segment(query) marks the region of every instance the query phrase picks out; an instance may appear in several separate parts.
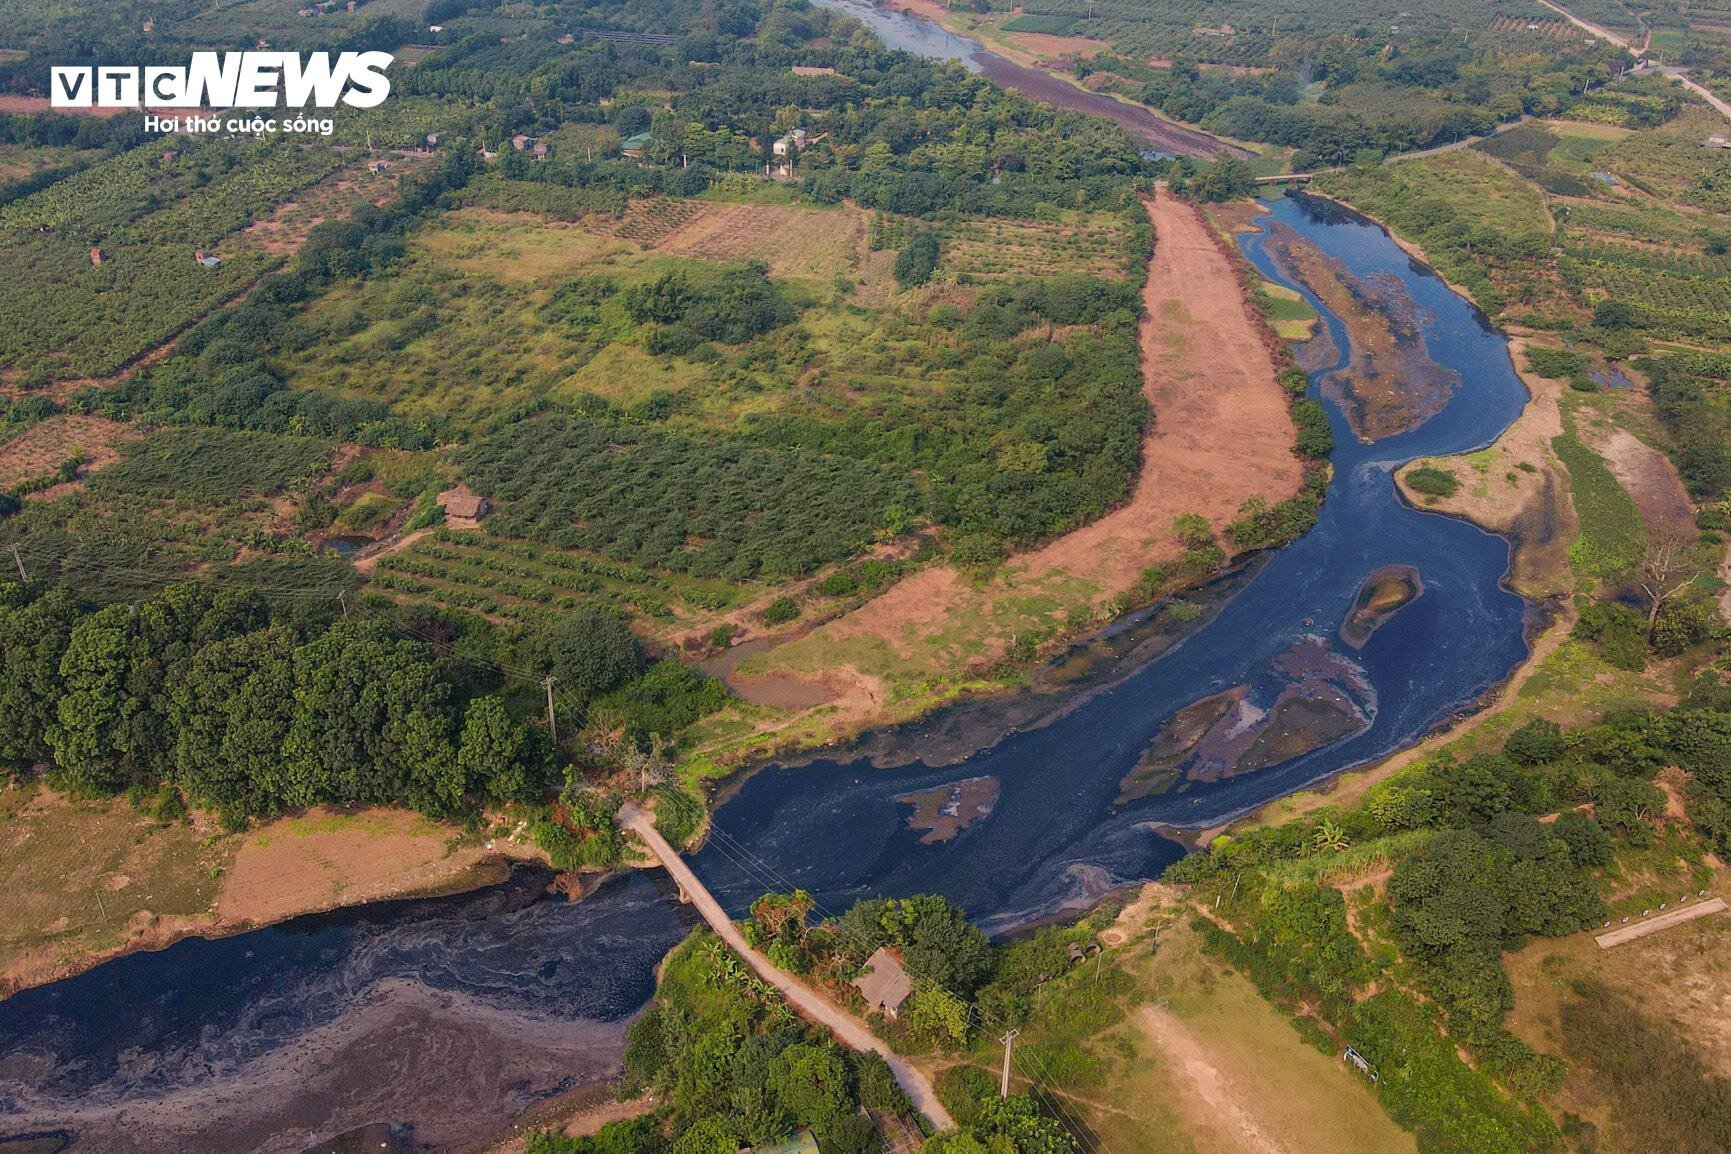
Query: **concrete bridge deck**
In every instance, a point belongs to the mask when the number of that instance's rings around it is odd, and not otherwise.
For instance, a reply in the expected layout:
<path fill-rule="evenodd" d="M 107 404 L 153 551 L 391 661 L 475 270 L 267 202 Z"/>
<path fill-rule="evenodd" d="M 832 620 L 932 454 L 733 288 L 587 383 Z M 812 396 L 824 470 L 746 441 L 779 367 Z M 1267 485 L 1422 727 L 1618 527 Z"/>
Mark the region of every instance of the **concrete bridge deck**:
<path fill-rule="evenodd" d="M 715 933 L 751 967 L 760 978 L 778 990 L 808 1019 L 831 1030 L 842 1043 L 859 1052 L 872 1051 L 882 1056 L 920 1113 L 938 1130 L 955 1129 L 955 1124 L 924 1074 L 890 1049 L 861 1019 L 830 1002 L 824 995 L 778 967 L 746 943 L 742 932 L 686 863 L 656 829 L 651 816 L 629 802 L 620 809 L 616 819 L 621 826 L 637 835 L 666 869 Z"/>

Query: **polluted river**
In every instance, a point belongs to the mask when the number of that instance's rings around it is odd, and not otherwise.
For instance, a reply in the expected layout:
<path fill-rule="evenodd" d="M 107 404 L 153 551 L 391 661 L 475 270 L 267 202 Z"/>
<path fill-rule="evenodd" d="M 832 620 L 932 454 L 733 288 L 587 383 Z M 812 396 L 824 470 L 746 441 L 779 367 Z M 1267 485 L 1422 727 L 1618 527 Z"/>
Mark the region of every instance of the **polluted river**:
<path fill-rule="evenodd" d="M 1169 830 L 1205 827 L 1410 744 L 1484 697 L 1523 660 L 1532 607 L 1506 587 L 1509 544 L 1468 524 L 1408 507 L 1393 488 L 1392 470 L 1413 457 L 1463 452 L 1490 443 L 1526 403 L 1503 338 L 1471 306 L 1372 224 L 1315 197 L 1281 197 L 1239 243 L 1262 274 L 1304 294 L 1324 326 L 1300 353 L 1336 430 L 1333 478 L 1316 528 L 1224 586 L 1201 625 L 1174 644 L 1143 644 L 1134 618 L 1090 643 L 1087 672 L 1021 702 L 965 702 L 921 723 L 800 764 L 762 766 L 729 794 L 693 867 L 736 914 L 768 888 L 803 887 L 835 913 L 859 897 L 939 891 L 997 934 L 1082 910 L 1108 891 L 1155 876 L 1184 851 Z M 358 1127 L 390 1124 L 407 1149 L 482 1149 L 526 1109 L 615 1071 L 627 1022 L 653 993 L 655 965 L 695 922 L 658 873 L 615 877 L 578 903 L 549 892 L 546 872 L 520 866 L 504 884 L 462 895 L 373 904 L 125 957 L 0 1002 L 0 1140 L 41 1135 L 40 1149 L 125 1151 L 298 1151 Z M 1375 441 L 1357 436 L 1351 392 L 1337 381 L 1354 366 L 1353 338 L 1316 276 L 1295 275 L 1298 251 L 1386 318 L 1404 365 L 1422 367 L 1428 399 Z"/>

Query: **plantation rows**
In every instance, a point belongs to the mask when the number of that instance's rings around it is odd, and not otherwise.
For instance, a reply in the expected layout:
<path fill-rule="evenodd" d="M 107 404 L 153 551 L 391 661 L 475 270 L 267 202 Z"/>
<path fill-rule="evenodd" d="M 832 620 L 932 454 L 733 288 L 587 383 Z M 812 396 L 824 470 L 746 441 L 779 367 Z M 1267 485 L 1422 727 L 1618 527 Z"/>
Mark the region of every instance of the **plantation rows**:
<path fill-rule="evenodd" d="M 920 500 L 912 484 L 893 470 L 831 455 L 760 447 L 732 437 L 699 440 L 636 427 L 551 415 L 516 425 L 471 447 L 463 457 L 469 483 L 500 502 L 489 528 L 503 534 L 567 548 L 590 549 L 643 567 L 733 579 L 796 576 L 863 550 L 895 509 L 917 508 Z"/>
<path fill-rule="evenodd" d="M 638 568 L 598 558 L 567 553 L 526 542 L 441 528 L 415 552 L 448 560 L 479 563 L 516 576 L 586 591 L 622 586 L 614 591 L 628 597 L 647 596 L 646 591 L 671 593 L 697 609 L 720 609 L 732 601 L 732 590 L 724 584 L 699 585 L 683 581 L 674 581 Z"/>
<path fill-rule="evenodd" d="M 173 142 L 181 152 L 158 143 L 125 152 L 0 210 L 0 312 L 8 321 L 0 330 L 0 366 L 24 366 L 37 378 L 109 374 L 156 346 L 256 279 L 276 262 L 262 253 L 231 254 L 214 270 L 194 265 L 194 254 L 264 216 L 297 191 L 324 179 L 340 167 L 340 156 L 328 148 L 308 149 L 214 140 Z"/>
<path fill-rule="evenodd" d="M 1644 326 L 1656 334 L 1689 339 L 1720 341 L 1731 340 L 1731 280 L 1691 278 L 1647 270 L 1633 277 L 1625 266 L 1594 260 L 1583 260 L 1566 255 L 1559 261 L 1566 282 L 1577 291 L 1601 298 L 1615 298 L 1636 305 L 1645 316 Z"/>
<path fill-rule="evenodd" d="M 1457 28 L 1478 29 L 1489 27 L 1498 16 L 1512 16 L 1524 23 L 1538 14 L 1524 4 L 1486 0 L 1452 0 L 1405 9 L 1370 12 L 1353 0 L 1253 0 L 1249 3 L 1224 6 L 1201 0 L 1180 0 L 1151 7 L 1142 0 L 1035 0 L 1024 5 L 1026 17 L 1075 17 L 1072 33 L 1110 40 L 1124 49 L 1224 64 L 1251 65 L 1266 63 L 1277 36 L 1348 36 L 1367 28 L 1384 31 L 1397 20 L 1403 30 L 1444 31 Z M 1220 29 L 1229 23 L 1235 29 L 1232 36 L 1197 35 L 1197 29 Z"/>
<path fill-rule="evenodd" d="M 1682 278 L 1717 279 L 1731 277 L 1731 255 L 1712 255 L 1699 251 L 1666 251 L 1661 249 L 1601 241 L 1589 238 L 1569 237 L 1565 247 L 1566 255 L 1575 260 L 1653 271 Z"/>
<path fill-rule="evenodd" d="M 669 235 L 703 215 L 706 206 L 701 202 L 677 197 L 657 196 L 632 200 L 618 220 L 597 222 L 596 229 L 607 235 L 633 242 L 647 248 L 653 248 Z"/>
<path fill-rule="evenodd" d="M 1694 229 L 1676 213 L 1660 210 L 1641 210 L 1572 202 L 1567 205 L 1565 226 L 1570 232 L 1580 229 L 1629 237 L 1634 240 L 1683 245 L 1692 245 L 1698 242 Z"/>
<path fill-rule="evenodd" d="M 665 620 L 674 617 L 665 602 L 646 589 L 610 590 L 595 578 L 517 564 L 502 566 L 489 559 L 444 546 L 419 546 L 411 553 L 381 557 L 375 568 L 374 582 L 406 593 L 435 594 L 452 605 L 498 614 L 512 601 L 571 611 L 584 599 L 600 600 Z M 381 580 L 380 570 L 392 575 L 391 580 Z M 427 579 L 423 581 L 407 580 L 403 577 Z"/>
<path fill-rule="evenodd" d="M 273 207 L 283 196 L 329 175 L 339 167 L 341 158 L 329 148 L 298 149 L 283 144 L 222 141 L 174 141 L 170 145 L 154 142 L 131 149 L 83 170 L 35 194 L 0 208 L 0 233 L 71 228 L 92 240 L 99 240 L 188 197 L 198 208 L 179 217 L 157 215 L 157 219 L 177 226 L 202 225 L 200 215 L 209 213 L 231 222 L 216 235 L 221 235 L 250 219 L 241 209 L 261 210 Z M 182 242 L 199 243 L 185 234 L 162 230 L 160 234 Z"/>
<path fill-rule="evenodd" d="M 958 222 L 947 229 L 944 264 L 954 272 L 992 279 L 1043 277 L 1066 273 L 1082 273 L 1116 279 L 1124 277 L 1126 233 L 1113 219 L 1091 218 L 1077 225 L 1014 223 L 994 220 Z"/>

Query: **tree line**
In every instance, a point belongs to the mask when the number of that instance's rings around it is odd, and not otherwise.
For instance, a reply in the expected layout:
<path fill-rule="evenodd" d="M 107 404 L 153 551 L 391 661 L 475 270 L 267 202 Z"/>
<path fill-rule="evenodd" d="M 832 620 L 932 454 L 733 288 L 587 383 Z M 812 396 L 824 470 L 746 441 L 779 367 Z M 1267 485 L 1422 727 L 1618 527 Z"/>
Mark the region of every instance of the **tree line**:
<path fill-rule="evenodd" d="M 483 623 L 436 616 L 406 622 L 371 613 L 330 620 L 273 608 L 257 590 L 184 582 L 148 599 L 97 606 L 82 603 L 66 588 L 13 584 L 0 589 L 0 765 L 20 774 L 40 765 L 49 784 L 79 795 L 159 792 L 166 805 L 178 794 L 238 827 L 250 818 L 318 804 L 408 806 L 434 817 L 460 816 L 493 805 L 540 802 L 559 781 L 559 758 L 544 728 L 531 722 L 540 694 L 529 693 L 523 707 L 496 674 L 500 659 L 558 679 L 563 707 L 606 717 L 627 744 L 671 733 L 718 704 L 705 679 L 687 670 L 651 666 L 621 617 L 596 605 L 505 637 Z M 568 712 L 563 720 L 572 732 L 585 718 Z"/>

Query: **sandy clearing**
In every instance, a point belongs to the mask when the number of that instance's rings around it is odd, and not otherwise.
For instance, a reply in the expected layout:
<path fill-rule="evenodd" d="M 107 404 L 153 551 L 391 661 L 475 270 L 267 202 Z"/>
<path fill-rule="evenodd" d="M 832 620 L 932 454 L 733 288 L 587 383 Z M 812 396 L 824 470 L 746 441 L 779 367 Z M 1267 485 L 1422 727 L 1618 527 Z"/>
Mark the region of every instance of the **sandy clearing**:
<path fill-rule="evenodd" d="M 1061 58 L 1066 57 L 1089 58 L 1110 50 L 1112 46 L 1107 42 L 1087 37 L 1039 33 L 1017 32 L 1004 32 L 1006 39 L 1029 52 L 1045 58 Z"/>
<path fill-rule="evenodd" d="M 1624 429 L 1596 421 L 1582 423 L 1582 432 L 1589 445 L 1603 457 L 1620 484 L 1635 503 L 1648 530 L 1680 528 L 1694 537 L 1694 510 L 1679 476 L 1670 462 L 1663 454 Z"/>
<path fill-rule="evenodd" d="M 1526 596 L 1544 597 L 1565 592 L 1570 586 L 1567 551 L 1578 530 L 1569 492 L 1567 475 L 1550 444 L 1563 430 L 1560 403 L 1562 383 L 1517 370 L 1528 390 L 1530 399 L 1521 414 L 1487 450 L 1462 456 L 1417 459 L 1397 471 L 1397 483 L 1404 498 L 1416 507 L 1460 517 L 1511 540 L 1513 584 Z M 1411 471 L 1427 466 L 1450 471 L 1462 482 L 1459 491 L 1449 499 L 1414 492 L 1405 482 Z M 1516 335 L 1509 341 L 1515 365 L 1524 364 L 1526 340 Z"/>
<path fill-rule="evenodd" d="M 1128 589 L 1145 566 L 1182 552 L 1170 523 L 1180 513 L 1199 512 L 1219 529 L 1232 520 L 1245 500 L 1259 494 L 1274 502 L 1295 495 L 1304 480 L 1301 463 L 1291 450 L 1296 436 L 1283 391 L 1275 381 L 1276 365 L 1263 340 L 1233 266 L 1197 209 L 1163 192 L 1147 205 L 1158 238 L 1144 293 L 1146 313 L 1141 332 L 1146 395 L 1155 415 L 1143 447 L 1143 467 L 1130 501 L 1107 516 L 1009 565 L 1011 580 L 1031 579 L 1061 568 L 1092 574 L 1108 587 L 1107 596 Z"/>
<path fill-rule="evenodd" d="M 1067 602 L 1083 596 L 1094 611 L 1132 587 L 1144 568 L 1183 552 L 1170 526 L 1179 513 L 1199 512 L 1218 528 L 1233 519 L 1246 499 L 1259 495 L 1274 503 L 1296 494 L 1303 481 L 1303 466 L 1292 450 L 1296 436 L 1271 353 L 1222 241 L 1195 208 L 1163 192 L 1145 205 L 1158 237 L 1144 292 L 1146 314 L 1141 328 L 1143 388 L 1155 415 L 1143 440 L 1142 467 L 1129 500 L 1099 520 L 1009 561 L 994 579 L 976 584 L 944 564 L 921 569 L 880 596 L 754 662 L 752 676 L 821 666 L 842 695 L 825 706 L 837 731 L 852 732 L 882 721 L 883 692 L 846 693 L 843 683 L 871 686 L 874 677 L 863 668 L 834 658 L 865 645 L 907 661 L 932 648 L 938 668 L 918 668 L 917 676 L 957 674 L 995 661 L 1006 652 L 1016 629 L 1030 626 L 1016 606 L 1040 595 Z"/>
<path fill-rule="evenodd" d="M 81 455 L 87 458 L 81 472 L 88 473 L 109 465 L 118 459 L 117 445 L 140 435 L 135 427 L 96 416 L 61 413 L 39 422 L 0 446 L 0 486 L 7 486 L 53 473 L 69 456 Z M 40 492 L 38 496 L 53 494 L 62 486 Z"/>
<path fill-rule="evenodd" d="M 319 807 L 302 816 L 271 823 L 246 837 L 222 883 L 214 908 L 219 920 L 227 926 L 267 924 L 303 913 L 411 894 L 465 887 L 466 880 L 489 859 L 527 852 L 507 841 L 492 842 L 492 847 L 456 844 L 455 830 L 403 810 L 371 809 L 348 814 Z"/>

